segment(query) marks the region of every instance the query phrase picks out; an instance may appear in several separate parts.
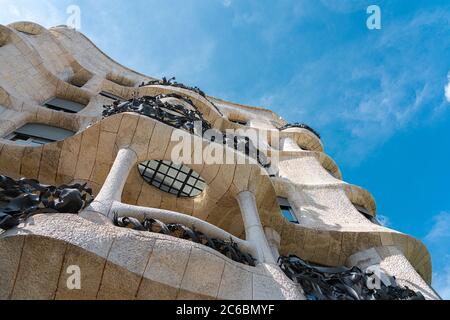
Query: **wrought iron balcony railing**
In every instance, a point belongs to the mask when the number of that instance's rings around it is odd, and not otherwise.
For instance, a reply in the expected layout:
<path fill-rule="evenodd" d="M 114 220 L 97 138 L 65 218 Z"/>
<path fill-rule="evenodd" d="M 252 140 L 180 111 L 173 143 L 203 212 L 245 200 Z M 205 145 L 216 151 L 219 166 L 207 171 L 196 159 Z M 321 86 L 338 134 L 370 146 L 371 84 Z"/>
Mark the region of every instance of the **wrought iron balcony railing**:
<path fill-rule="evenodd" d="M 162 80 L 153 80 L 146 82 L 142 82 L 139 87 L 142 87 L 151 85 L 155 85 L 170 86 L 184 89 L 192 91 L 200 95 L 213 105 L 216 110 L 219 114 L 223 116 L 222 112 L 221 112 L 215 104 L 209 99 L 208 98 L 204 91 L 197 87 L 193 87 L 182 84 L 175 81 L 177 79 L 174 77 L 168 79 L 165 77 L 163 77 Z"/>
<path fill-rule="evenodd" d="M 204 119 L 202 113 L 197 109 L 189 98 L 174 94 L 167 94 L 169 95 L 147 96 L 131 99 L 127 101 L 116 100 L 112 105 L 104 105 L 103 118 L 113 115 L 126 112 L 134 112 L 154 119 L 176 128 L 185 130 L 193 134 L 202 136 L 205 131 L 211 129 L 210 123 Z M 175 98 L 188 104 L 191 108 L 186 108 L 183 104 L 163 100 L 167 98 Z M 198 128 L 194 124 L 199 121 L 202 125 L 201 132 L 197 132 Z"/>
<path fill-rule="evenodd" d="M 146 219 L 142 222 L 132 217 L 120 217 L 116 214 L 114 218 L 114 224 L 119 227 L 130 228 L 139 231 L 163 234 L 174 237 L 187 240 L 207 246 L 219 252 L 234 261 L 251 266 L 255 266 L 255 259 L 249 254 L 240 250 L 237 244 L 231 239 L 227 241 L 211 238 L 210 238 L 203 233 L 193 228 L 189 228 L 181 224 L 167 224 L 155 219 Z"/>
<path fill-rule="evenodd" d="M 291 123 L 293 124 L 288 124 L 284 126 L 279 128 L 280 131 L 286 130 L 290 128 L 299 128 L 308 130 L 320 139 L 321 139 L 321 137 L 319 133 L 315 130 L 309 126 L 305 124 L 299 123 Z"/>
<path fill-rule="evenodd" d="M 92 200 L 92 190 L 84 184 L 64 185 L 58 187 L 40 184 L 38 180 L 26 179 L 15 180 L 6 176 L 0 175 L 0 229 L 7 230 L 15 227 L 26 220 L 32 215 L 44 213 L 78 213 L 89 205 Z"/>
<path fill-rule="evenodd" d="M 296 256 L 292 255 L 287 257 L 279 257 L 279 263 L 280 267 L 291 280 L 300 284 L 305 293 L 307 299 L 312 300 L 425 300 L 424 296 L 419 292 L 415 292 L 407 287 L 403 288 L 397 285 L 395 278 L 391 277 L 379 270 L 379 274 L 365 272 L 357 267 L 350 268 L 344 267 L 325 267 L 310 264 Z M 369 288 L 368 283 L 375 284 L 373 288 Z"/>
<path fill-rule="evenodd" d="M 131 112 L 146 116 L 176 128 L 185 130 L 192 134 L 200 136 L 212 142 L 221 143 L 242 152 L 246 155 L 257 160 L 260 165 L 266 168 L 270 165 L 267 158 L 254 144 L 249 137 L 232 134 L 225 134 L 213 128 L 211 124 L 204 118 L 202 113 L 198 110 L 190 99 L 176 94 L 167 94 L 169 95 L 147 96 L 135 98 L 125 101 L 116 100 L 112 105 L 105 105 L 103 113 L 104 118 L 117 114 L 127 112 Z M 184 102 L 189 108 L 182 104 L 166 98 L 174 98 Z M 219 136 L 222 141 L 217 140 Z"/>

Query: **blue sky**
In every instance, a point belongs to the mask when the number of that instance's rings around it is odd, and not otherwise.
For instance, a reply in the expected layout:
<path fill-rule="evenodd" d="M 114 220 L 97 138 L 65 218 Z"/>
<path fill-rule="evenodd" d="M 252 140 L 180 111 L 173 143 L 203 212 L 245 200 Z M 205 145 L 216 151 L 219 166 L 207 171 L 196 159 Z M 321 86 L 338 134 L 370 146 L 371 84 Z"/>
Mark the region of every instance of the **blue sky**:
<path fill-rule="evenodd" d="M 66 9 L 71 3 L 81 7 L 81 31 L 112 57 L 131 68 L 156 77 L 176 76 L 179 81 L 200 87 L 209 94 L 240 103 L 269 107 L 288 120 L 308 123 L 322 134 L 326 150 L 338 163 L 346 181 L 366 188 L 376 197 L 379 214 L 389 226 L 424 240 L 433 255 L 434 271 L 434 285 L 444 298 L 450 298 L 450 87 L 450 3 L 446 0 L 370 0 L 276 0 L 202 0 L 66 1 L 0 0 L 0 23 L 5 24 L 19 20 L 31 20 L 46 26 L 65 24 L 68 16 Z M 366 26 L 366 8 L 373 3 L 381 7 L 382 30 L 368 30 Z"/>

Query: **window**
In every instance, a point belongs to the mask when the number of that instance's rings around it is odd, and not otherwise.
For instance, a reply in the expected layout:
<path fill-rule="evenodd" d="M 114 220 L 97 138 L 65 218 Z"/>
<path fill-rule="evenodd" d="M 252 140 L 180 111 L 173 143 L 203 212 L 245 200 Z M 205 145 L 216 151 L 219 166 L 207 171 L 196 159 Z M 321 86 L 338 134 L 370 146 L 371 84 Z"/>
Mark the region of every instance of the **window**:
<path fill-rule="evenodd" d="M 28 31 L 16 29 L 17 31 L 21 33 L 29 36 L 34 36 L 38 34 L 34 33 Z"/>
<path fill-rule="evenodd" d="M 370 221 L 375 224 L 379 224 L 378 220 L 372 215 L 369 212 L 366 208 L 361 206 L 357 205 L 354 204 L 355 208 L 366 218 Z"/>
<path fill-rule="evenodd" d="M 60 128 L 50 126 L 42 124 L 33 123 L 27 124 L 5 137 L 5 139 L 9 140 L 14 141 L 18 144 L 27 145 L 38 146 L 42 145 L 56 141 L 60 141 L 72 136 L 74 132 Z"/>
<path fill-rule="evenodd" d="M 52 98 L 43 104 L 43 106 L 53 110 L 66 112 L 69 113 L 76 113 L 80 111 L 85 108 L 85 105 L 75 102 L 59 98 Z"/>
<path fill-rule="evenodd" d="M 285 219 L 292 223 L 297 224 L 299 224 L 299 222 L 288 200 L 284 198 L 278 198 L 278 204 L 279 202 L 281 212 Z"/>
<path fill-rule="evenodd" d="M 178 197 L 195 197 L 202 193 L 205 186 L 205 181 L 200 176 L 200 175 L 188 167 L 183 165 L 177 165 L 168 161 L 157 161 L 153 160 L 140 163 L 138 166 L 139 172 L 145 181 L 161 190 L 172 194 Z"/>
<path fill-rule="evenodd" d="M 240 125 L 245 126 L 247 125 L 247 122 L 243 120 L 235 120 L 229 119 L 229 121 Z"/>
<path fill-rule="evenodd" d="M 121 101 L 125 100 L 125 99 L 121 97 L 106 91 L 101 91 L 99 94 L 102 96 L 115 101 L 116 100 L 121 100 Z"/>
<path fill-rule="evenodd" d="M 303 145 L 299 145 L 300 148 L 305 151 L 311 151 L 310 148 L 307 147 Z"/>

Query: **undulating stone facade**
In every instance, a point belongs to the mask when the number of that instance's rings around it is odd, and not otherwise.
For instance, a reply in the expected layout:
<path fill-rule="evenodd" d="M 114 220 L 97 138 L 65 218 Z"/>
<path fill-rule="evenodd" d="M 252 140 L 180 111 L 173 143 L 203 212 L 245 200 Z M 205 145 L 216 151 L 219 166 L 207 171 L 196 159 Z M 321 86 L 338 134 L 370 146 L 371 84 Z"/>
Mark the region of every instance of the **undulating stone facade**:
<path fill-rule="evenodd" d="M 18 179 L 23 177 L 51 185 L 86 183 L 93 189 L 94 201 L 79 214 L 50 213 L 34 215 L 18 226 L 0 234 L 0 299 L 305 299 L 302 290 L 288 278 L 277 265 L 278 255 L 294 254 L 313 263 L 329 266 L 379 266 L 402 284 L 422 293 L 427 299 L 439 299 L 430 286 L 432 274 L 430 255 L 423 244 L 412 237 L 376 224 L 376 203 L 368 191 L 343 181 L 339 167 L 326 153 L 318 135 L 306 126 L 286 126 L 287 122 L 269 110 L 227 102 L 188 88 L 155 82 L 153 78 L 132 71 L 109 58 L 81 33 L 63 26 L 47 29 L 31 22 L 19 22 L 0 27 L 0 174 Z M 200 195 L 193 197 L 179 197 L 159 189 L 144 180 L 137 164 L 150 160 L 169 161 L 178 142 L 172 141 L 174 133 L 206 149 L 213 142 L 141 114 L 128 112 L 102 117 L 103 106 L 112 104 L 111 95 L 126 100 L 139 96 L 155 96 L 161 94 L 176 94 L 170 98 L 183 103 L 178 97 L 189 100 L 212 127 L 220 131 L 249 128 L 263 132 L 267 137 L 267 156 L 279 159 L 277 172 L 269 172 L 255 160 L 225 164 L 212 163 L 204 156 L 199 162 L 194 152 L 187 156 L 186 166 L 200 175 L 205 185 Z M 142 219 L 151 218 L 168 223 L 178 223 L 195 229 L 212 238 L 232 241 L 257 260 L 254 267 L 240 263 L 202 244 L 166 235 L 117 227 L 112 222 L 117 215 Z M 60 128 L 73 132 L 71 136 L 59 141 L 41 139 L 20 129 L 27 124 L 37 124 Z M 67 285 L 69 266 L 79 266 L 81 273 L 81 290 L 70 290 Z M 76 112 L 44 106 L 52 97 L 70 101 L 82 108 Z M 236 159 L 250 160 L 246 155 L 224 144 L 216 144 L 216 151 L 233 154 Z M 290 222 L 280 213 L 280 197 L 289 208 L 298 223 Z"/>

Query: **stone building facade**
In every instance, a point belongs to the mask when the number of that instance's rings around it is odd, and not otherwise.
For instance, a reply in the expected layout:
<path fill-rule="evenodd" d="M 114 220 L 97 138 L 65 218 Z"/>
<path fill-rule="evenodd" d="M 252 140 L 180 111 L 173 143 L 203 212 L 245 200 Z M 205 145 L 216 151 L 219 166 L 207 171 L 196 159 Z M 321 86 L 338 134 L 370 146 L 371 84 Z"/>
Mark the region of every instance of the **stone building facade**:
<path fill-rule="evenodd" d="M 431 259 L 426 247 L 419 240 L 376 223 L 376 202 L 367 190 L 343 181 L 338 165 L 325 152 L 320 136 L 307 126 L 291 125 L 270 110 L 236 104 L 205 95 L 199 90 L 160 81 L 133 71 L 112 60 L 81 33 L 63 26 L 47 29 L 30 22 L 20 22 L 0 27 L 0 174 L 17 179 L 24 177 L 50 185 L 86 183 L 93 189 L 94 201 L 78 214 L 50 213 L 34 215 L 18 226 L 0 234 L 0 299 L 305 299 L 302 289 L 286 276 L 277 264 L 278 256 L 292 254 L 310 262 L 326 266 L 378 266 L 401 284 L 421 292 L 427 299 L 439 299 L 430 286 L 432 274 Z M 124 112 L 104 117 L 104 105 L 111 105 L 117 99 L 124 101 L 137 97 L 159 95 L 163 101 L 196 109 L 203 120 L 219 131 L 250 128 L 265 134 L 268 159 L 277 159 L 276 171 L 225 144 L 215 144 L 216 151 L 231 154 L 244 163 L 213 163 L 204 157 L 194 162 L 195 152 L 189 154 L 183 166 L 171 166 L 173 150 L 178 144 L 172 140 L 174 133 L 205 148 L 214 142 L 139 112 Z M 203 244 L 163 234 L 116 227 L 112 221 L 117 217 L 152 218 L 165 223 L 177 223 L 199 231 L 211 238 L 231 241 L 255 259 L 255 266 L 238 262 Z M 81 272 L 81 290 L 68 289 L 71 266 L 77 266 Z M 184 180 L 168 176 L 167 169 L 179 174 L 187 168 Z M 167 170 L 165 178 L 155 179 L 162 166 Z"/>

